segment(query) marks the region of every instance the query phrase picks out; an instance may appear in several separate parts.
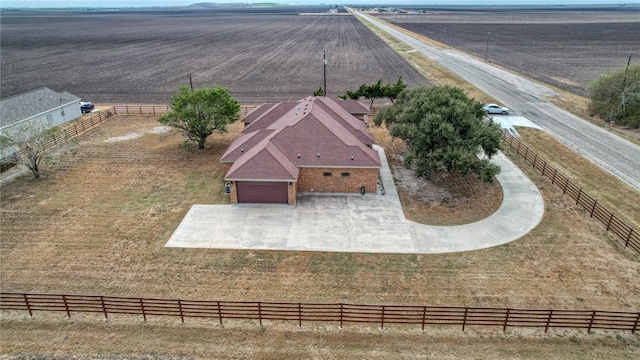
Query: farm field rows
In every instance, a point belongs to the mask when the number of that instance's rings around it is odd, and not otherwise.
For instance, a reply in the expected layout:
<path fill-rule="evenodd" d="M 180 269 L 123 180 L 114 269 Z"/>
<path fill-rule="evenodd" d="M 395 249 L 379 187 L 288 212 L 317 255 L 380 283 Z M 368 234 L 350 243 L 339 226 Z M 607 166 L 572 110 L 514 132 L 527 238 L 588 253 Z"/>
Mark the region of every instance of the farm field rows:
<path fill-rule="evenodd" d="M 425 14 L 377 15 L 382 19 L 434 40 L 475 55 L 480 58 L 495 63 L 537 80 L 580 95 L 586 95 L 586 86 L 601 74 L 622 68 L 626 65 L 630 51 L 634 53 L 632 63 L 640 62 L 640 6 L 596 8 L 590 10 L 570 11 L 559 9 L 539 11 L 524 11 L 512 10 L 498 11 L 484 10 L 455 11 L 435 10 Z"/>
<path fill-rule="evenodd" d="M 429 82 L 352 16 L 298 15 L 299 8 L 292 8 L 290 13 L 260 13 L 256 14 L 217 12 L 103 12 L 91 13 L 69 12 L 29 12 L 3 13 L 0 28 L 2 58 L 1 91 L 3 97 L 46 86 L 58 91 L 66 91 L 96 103 L 137 103 L 158 104 L 167 103 L 179 85 L 188 85 L 190 73 L 195 87 L 217 85 L 230 88 L 234 96 L 246 104 L 283 101 L 309 96 L 323 84 L 323 50 L 327 55 L 327 86 L 329 95 L 335 95 L 382 78 L 384 82 L 394 82 L 401 76 L 410 87 L 425 85 Z"/>

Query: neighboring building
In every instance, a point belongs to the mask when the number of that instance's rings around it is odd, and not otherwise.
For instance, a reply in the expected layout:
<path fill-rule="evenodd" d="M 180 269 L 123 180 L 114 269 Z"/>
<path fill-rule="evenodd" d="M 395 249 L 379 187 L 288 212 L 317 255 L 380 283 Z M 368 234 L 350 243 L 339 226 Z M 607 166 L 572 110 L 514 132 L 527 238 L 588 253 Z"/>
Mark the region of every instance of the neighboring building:
<path fill-rule="evenodd" d="M 67 92 L 57 92 L 45 87 L 43 88 L 24 93 L 6 98 L 0 100 L 0 136 L 10 134 L 13 128 L 17 128 L 23 124 L 30 122 L 40 121 L 50 123 L 54 126 L 58 126 L 82 115 L 79 104 L 80 98 Z M 0 150 L 0 157 L 12 155 L 15 150 L 10 148 Z"/>
<path fill-rule="evenodd" d="M 230 183 L 231 199 L 232 203 L 276 203 L 295 204 L 297 192 L 357 193 L 362 192 L 376 193 L 377 189 L 378 172 L 381 162 L 377 151 L 371 148 L 374 142 L 373 136 L 367 131 L 364 122 L 349 113 L 341 104 L 353 104 L 349 102 L 341 102 L 325 97 L 308 97 L 299 101 L 274 104 L 266 104 L 255 109 L 242 120 L 246 125 L 241 136 L 234 141 L 223 155 L 220 162 L 232 164 L 224 179 Z"/>

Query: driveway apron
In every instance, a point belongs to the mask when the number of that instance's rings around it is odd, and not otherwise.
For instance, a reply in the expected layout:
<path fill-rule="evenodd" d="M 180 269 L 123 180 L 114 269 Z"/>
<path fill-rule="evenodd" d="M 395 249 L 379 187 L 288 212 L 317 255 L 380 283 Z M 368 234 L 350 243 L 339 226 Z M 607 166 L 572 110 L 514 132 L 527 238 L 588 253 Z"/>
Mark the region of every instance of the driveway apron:
<path fill-rule="evenodd" d="M 299 194 L 297 206 L 267 204 L 193 205 L 167 243 L 165 247 L 233 249 L 278 250 L 379 253 L 443 253 L 476 250 L 504 244 L 520 238 L 537 226 L 544 214 L 544 202 L 536 186 L 501 152 L 491 159 L 503 169 L 497 177 L 503 191 L 503 201 L 500 207 L 494 214 L 478 222 L 457 226 L 431 226 L 416 223 L 405 219 L 386 156 L 382 148 L 374 145 L 383 163 L 380 172 L 385 195 L 327 194 Z"/>

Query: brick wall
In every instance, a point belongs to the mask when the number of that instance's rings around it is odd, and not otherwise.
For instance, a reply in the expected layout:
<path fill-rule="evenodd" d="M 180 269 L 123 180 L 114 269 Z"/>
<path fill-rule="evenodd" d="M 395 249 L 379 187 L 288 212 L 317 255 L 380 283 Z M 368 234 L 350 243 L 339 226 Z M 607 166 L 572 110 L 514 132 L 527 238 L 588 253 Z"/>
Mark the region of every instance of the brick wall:
<path fill-rule="evenodd" d="M 296 183 L 289 183 L 288 188 L 288 204 L 291 205 L 295 205 L 296 203 L 297 190 L 295 189 L 297 188 Z"/>
<path fill-rule="evenodd" d="M 364 186 L 367 193 L 375 193 L 377 189 L 378 169 L 372 168 L 300 168 L 297 185 L 297 192 L 329 192 L 356 193 L 360 192 L 360 188 Z"/>

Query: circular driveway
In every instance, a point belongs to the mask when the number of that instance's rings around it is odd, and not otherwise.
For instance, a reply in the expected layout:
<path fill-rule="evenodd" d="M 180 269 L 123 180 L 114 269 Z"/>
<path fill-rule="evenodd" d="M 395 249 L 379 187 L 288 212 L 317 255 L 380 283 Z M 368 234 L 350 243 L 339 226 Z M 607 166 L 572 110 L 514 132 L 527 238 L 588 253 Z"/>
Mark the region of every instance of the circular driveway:
<path fill-rule="evenodd" d="M 520 238 L 538 225 L 544 213 L 544 202 L 536 186 L 501 152 L 491 159 L 502 168 L 497 178 L 503 188 L 503 202 L 495 213 L 483 220 L 470 224 L 455 226 L 431 226 L 416 223 L 405 219 L 383 148 L 373 146 L 379 152 L 383 165 L 380 172 L 386 195 L 320 194 L 300 194 L 296 206 L 263 204 L 193 205 L 165 246 L 170 247 L 191 248 L 240 249 L 383 253 L 414 253 L 418 254 L 443 253 L 475 250 L 504 244 Z"/>

